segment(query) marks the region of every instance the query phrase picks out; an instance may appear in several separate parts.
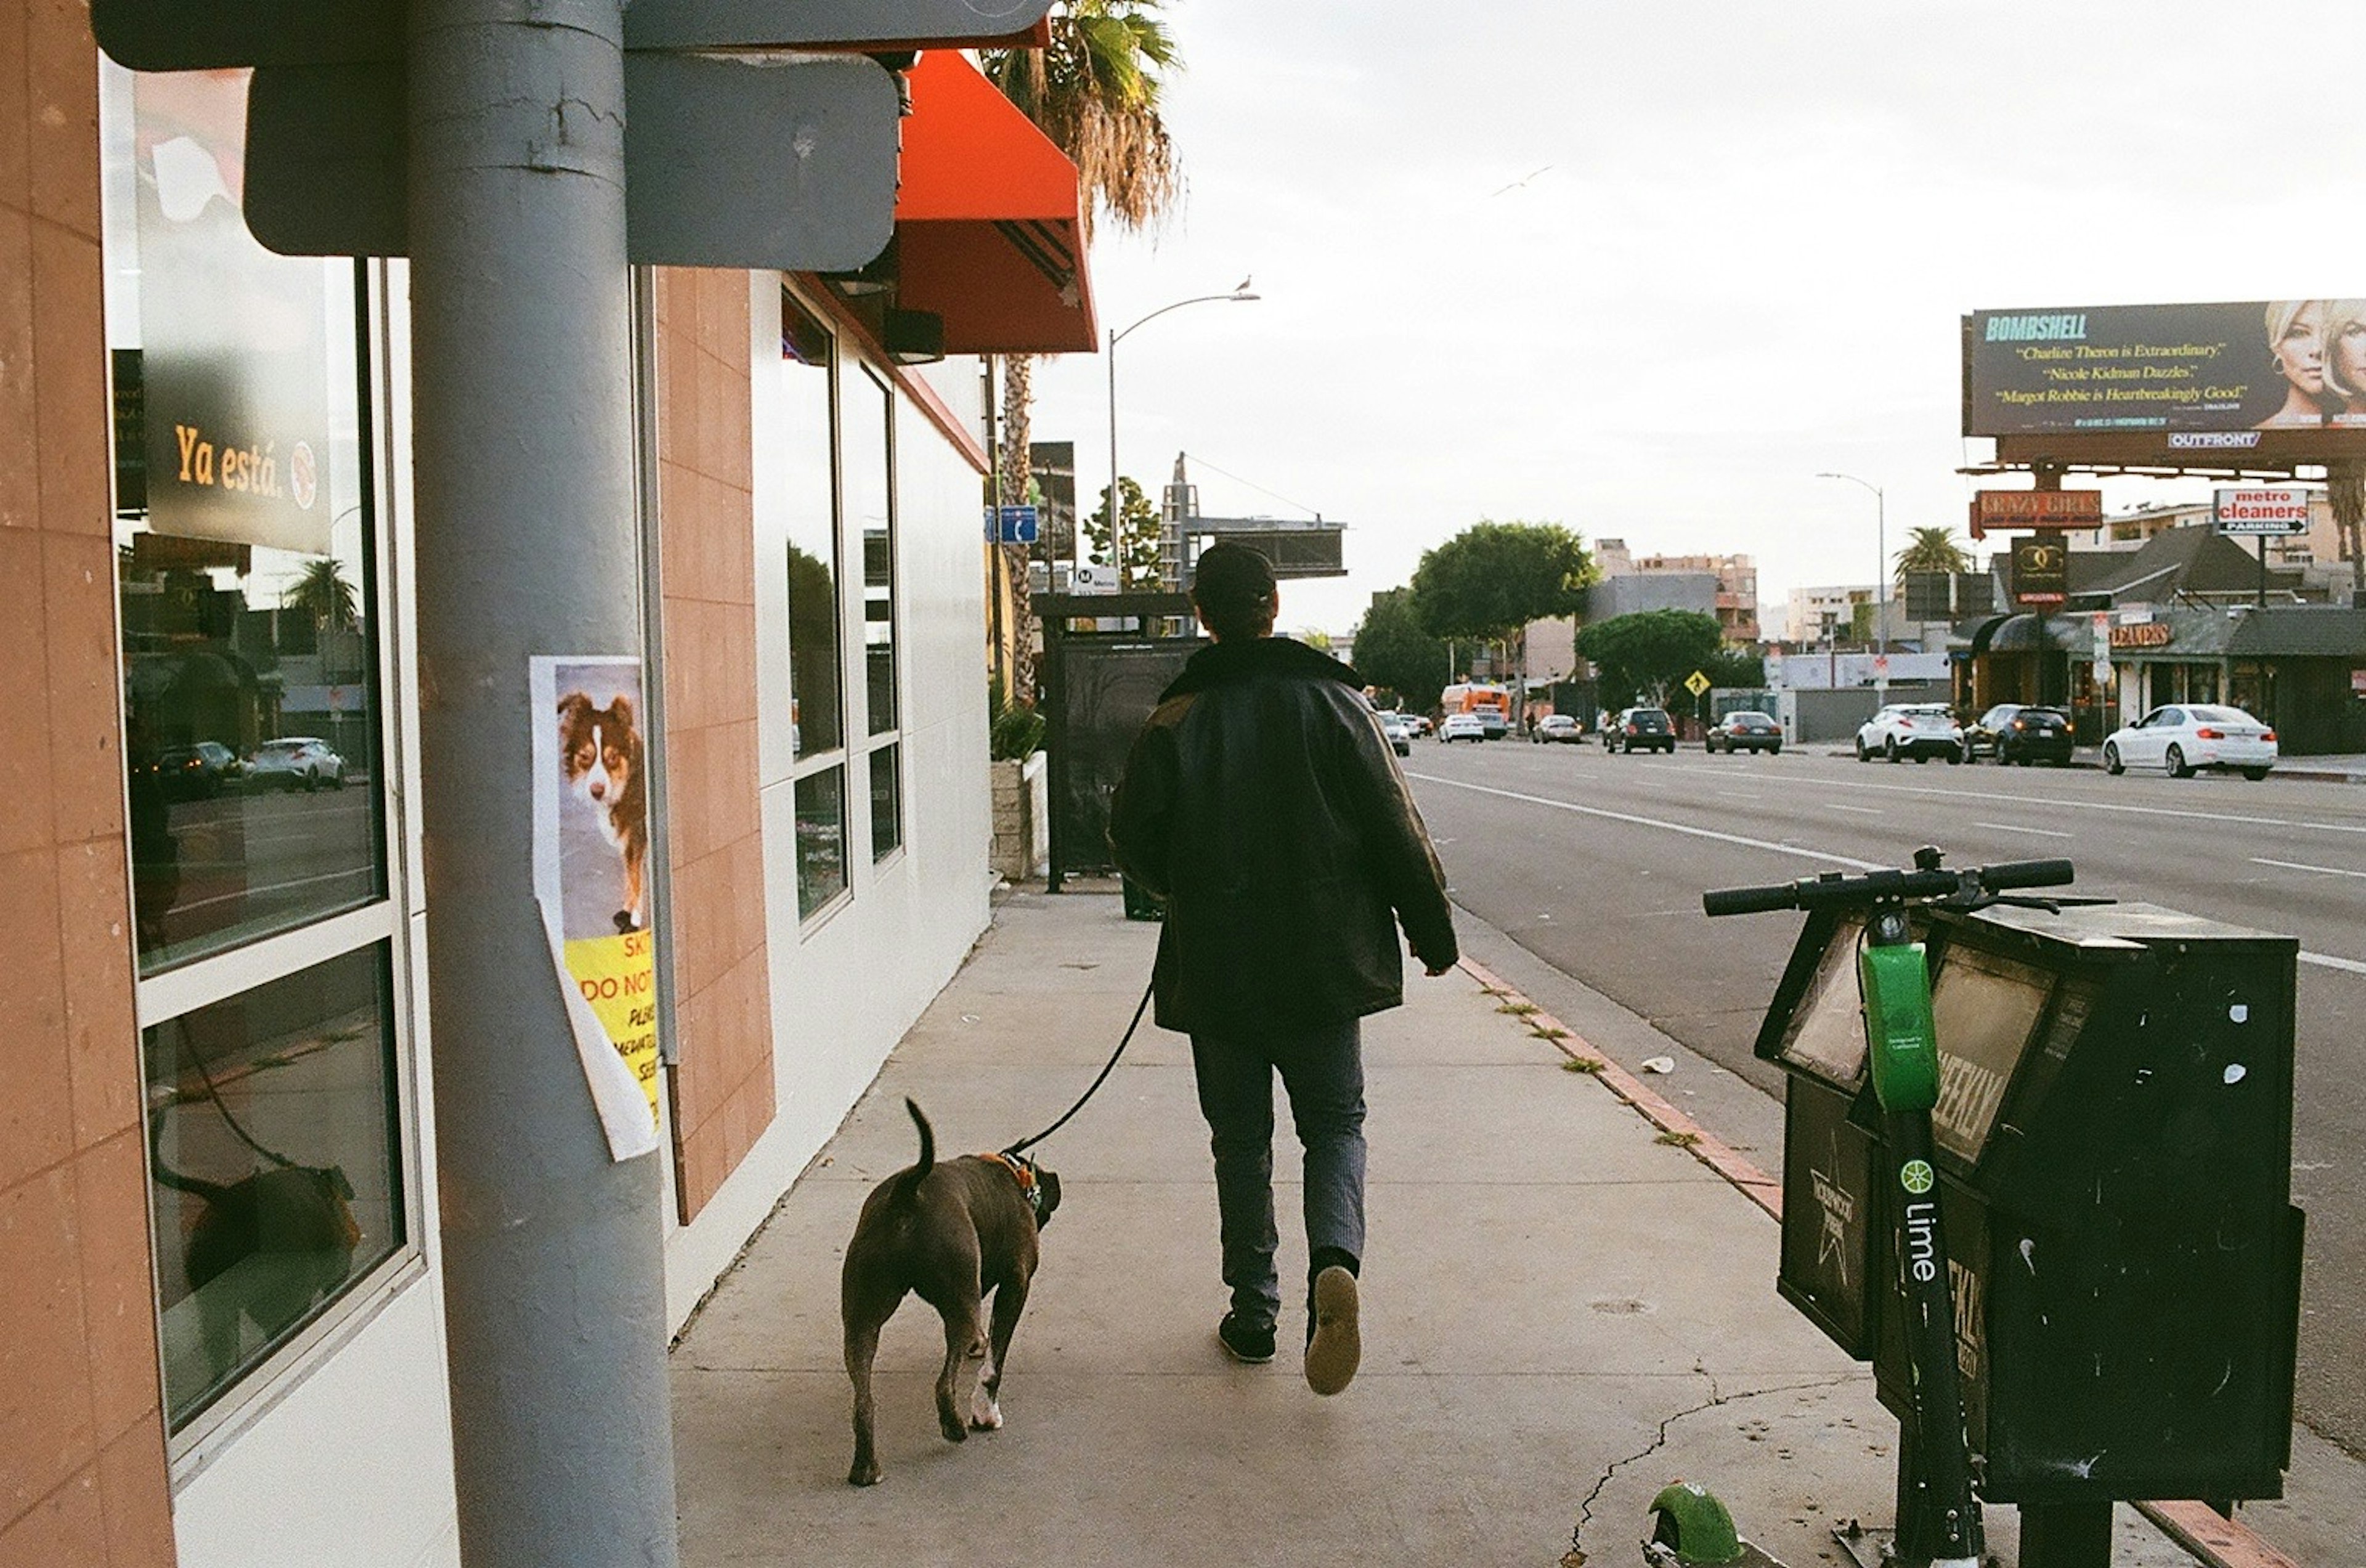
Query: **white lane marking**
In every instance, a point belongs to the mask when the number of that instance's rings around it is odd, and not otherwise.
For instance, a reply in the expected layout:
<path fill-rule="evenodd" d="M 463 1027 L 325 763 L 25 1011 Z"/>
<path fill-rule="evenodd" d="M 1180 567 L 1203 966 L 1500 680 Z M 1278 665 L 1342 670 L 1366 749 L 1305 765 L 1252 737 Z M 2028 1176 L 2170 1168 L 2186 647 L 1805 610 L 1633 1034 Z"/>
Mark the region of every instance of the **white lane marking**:
<path fill-rule="evenodd" d="M 1858 814 L 1872 815 L 1881 815 L 1885 813 L 1876 808 L 1854 807 L 1834 802 L 1822 802 L 1828 808 Z"/>
<path fill-rule="evenodd" d="M 1757 800 L 1763 797 L 1759 794 L 1728 791 L 1718 791 L 1721 796 L 1727 798 L 1749 800 Z"/>
<path fill-rule="evenodd" d="M 1973 826 L 2008 832 L 2018 832 L 2067 840 L 2075 837 L 2073 834 L 2025 826 L 1980 821 L 1975 821 Z"/>
<path fill-rule="evenodd" d="M 2206 812 L 2098 801 L 2013 795 L 2009 797 L 2017 804 L 2049 806 L 2069 808 L 2259 826 L 2268 826 L 2366 835 L 2366 825 L 2306 821 L 2219 812 Z M 1995 793 L 1939 789 L 1934 786 L 1913 786 L 1828 777 L 1816 779 L 1821 785 L 1972 801 L 2000 799 Z M 1722 770 L 1673 763 L 1662 770 L 1710 773 Z"/>
<path fill-rule="evenodd" d="M 1883 864 L 1786 843 L 1771 841 L 1651 818 L 1491 787 L 1437 775 L 1409 772 L 1404 776 L 1522 802 L 1624 823 L 1654 828 L 1721 842 L 1861 870 L 1887 869 Z"/>
<path fill-rule="evenodd" d="M 2250 857 L 2251 863 L 2284 869 L 2366 879 L 2366 872 L 2322 866 L 2299 863 L 2292 863 L 2260 857 Z"/>
<path fill-rule="evenodd" d="M 1449 778 L 1408 771 L 1403 776 L 1542 807 L 1691 836 L 1865 871 L 1892 869 L 1882 864 L 1800 846 L 1750 838 L 1651 818 L 1491 787 Z M 2366 963 L 2302 950 L 2298 960 L 2319 966 L 2366 976 Z"/>

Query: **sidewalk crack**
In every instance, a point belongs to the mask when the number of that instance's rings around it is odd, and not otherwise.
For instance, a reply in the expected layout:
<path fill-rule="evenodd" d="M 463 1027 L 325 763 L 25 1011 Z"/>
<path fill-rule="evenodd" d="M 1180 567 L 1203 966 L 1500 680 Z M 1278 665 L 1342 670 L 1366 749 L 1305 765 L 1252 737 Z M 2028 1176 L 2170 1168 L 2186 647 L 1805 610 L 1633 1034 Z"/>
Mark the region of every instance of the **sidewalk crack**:
<path fill-rule="evenodd" d="M 1692 1371 L 1707 1384 L 1708 1397 L 1699 1404 L 1669 1415 L 1661 1421 L 1652 1440 L 1642 1450 L 1616 1461 L 1606 1467 L 1581 1502 L 1579 1517 L 1571 1536 L 1571 1550 L 1560 1561 L 1561 1568 L 1577 1568 L 1586 1561 L 1582 1538 L 1592 1519 L 1592 1507 L 1618 1472 L 1650 1458 L 1667 1445 L 1672 1428 L 1680 1421 L 1715 1408 L 1744 1403 L 1767 1395 L 1840 1387 L 1861 1379 L 1862 1373 L 1851 1373 L 1795 1383 L 1772 1386 L 1729 1396 L 1723 1393 L 1715 1376 L 1697 1361 Z"/>

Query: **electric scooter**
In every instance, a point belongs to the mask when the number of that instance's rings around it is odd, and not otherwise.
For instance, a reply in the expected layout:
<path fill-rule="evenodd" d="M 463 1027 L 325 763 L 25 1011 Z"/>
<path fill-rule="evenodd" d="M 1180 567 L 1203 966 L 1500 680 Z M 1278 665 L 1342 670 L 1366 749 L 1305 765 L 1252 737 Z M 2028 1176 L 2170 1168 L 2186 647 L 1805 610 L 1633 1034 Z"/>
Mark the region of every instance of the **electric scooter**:
<path fill-rule="evenodd" d="M 1835 872 L 1779 886 L 1716 890 L 1703 896 L 1709 917 L 1788 910 L 1864 913 L 1864 933 L 1856 963 L 1873 1091 L 1881 1109 L 1895 1218 L 1899 1306 L 1912 1385 L 1911 1412 L 1903 1424 L 1895 1538 L 1877 1541 L 1866 1532 L 1834 1531 L 1841 1545 L 1867 1568 L 1978 1568 L 1984 1549 L 1983 1521 L 1970 1466 L 1956 1356 L 1953 1293 L 1933 1155 L 1932 1112 L 1939 1099 L 1940 1069 L 1924 944 L 1913 939 L 1910 912 L 1918 904 L 1968 910 L 2003 902 L 2054 909 L 2073 899 L 2005 897 L 2008 890 L 2068 885 L 2076 874 L 2068 860 L 2047 860 L 1959 870 L 1943 869 L 1943 852 L 1928 846 L 1916 852 L 1913 868 L 1849 875 Z M 1678 1483 L 1654 1498 L 1646 1556 L 1652 1568 L 1699 1563 L 1782 1566 L 1776 1560 L 1740 1539 L 1726 1506 L 1704 1486 Z"/>

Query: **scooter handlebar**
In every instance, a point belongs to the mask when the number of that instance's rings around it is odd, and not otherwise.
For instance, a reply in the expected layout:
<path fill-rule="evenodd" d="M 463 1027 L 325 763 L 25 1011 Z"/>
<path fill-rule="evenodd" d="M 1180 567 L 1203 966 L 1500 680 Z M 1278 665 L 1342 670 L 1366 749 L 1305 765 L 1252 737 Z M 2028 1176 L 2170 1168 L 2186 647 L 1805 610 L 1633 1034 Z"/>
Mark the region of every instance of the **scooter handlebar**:
<path fill-rule="evenodd" d="M 1834 872 L 1782 885 L 1707 891 L 1702 896 L 1705 914 L 1715 917 L 1791 909 L 1851 907 L 1888 899 L 1917 900 L 2022 888 L 2067 885 L 2075 879 L 2075 867 L 2066 859 L 2008 863 L 1964 870 L 1878 870 L 1854 877 Z"/>
<path fill-rule="evenodd" d="M 2000 863 L 1980 869 L 1977 874 L 1982 885 L 1990 890 L 2003 891 L 2011 889 L 2069 885 L 2075 880 L 2075 866 L 2066 858 Z"/>
<path fill-rule="evenodd" d="M 1745 887 L 1705 892 L 1702 904 L 1707 916 L 1717 917 L 1786 909 L 1797 908 L 1797 895 L 1795 886 L 1787 884 L 1774 886 Z"/>

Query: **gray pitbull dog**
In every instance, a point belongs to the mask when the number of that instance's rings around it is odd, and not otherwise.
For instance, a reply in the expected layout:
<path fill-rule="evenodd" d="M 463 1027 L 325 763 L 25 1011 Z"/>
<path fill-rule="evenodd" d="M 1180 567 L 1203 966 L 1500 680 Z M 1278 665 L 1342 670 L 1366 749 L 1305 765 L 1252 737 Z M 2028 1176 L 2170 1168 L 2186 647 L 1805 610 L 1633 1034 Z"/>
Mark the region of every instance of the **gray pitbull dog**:
<path fill-rule="evenodd" d="M 882 1329 L 907 1293 L 916 1292 L 940 1314 L 945 1329 L 945 1357 L 934 1391 L 941 1430 L 947 1441 L 964 1441 L 968 1429 L 993 1430 L 1003 1425 L 997 1399 L 1012 1335 L 1025 1304 L 1039 1257 L 1038 1234 L 1060 1203 L 1060 1179 L 1018 1155 L 971 1156 L 937 1164 L 931 1126 L 918 1106 L 906 1099 L 919 1138 L 919 1160 L 889 1179 L 867 1198 L 846 1252 L 840 1283 L 845 1362 L 853 1388 L 854 1457 L 848 1479 L 854 1485 L 871 1485 L 882 1478 L 874 1447 L 872 1370 Z M 962 1361 L 987 1348 L 982 1316 L 985 1296 L 994 1295 L 990 1351 L 975 1388 L 966 1428 L 954 1394 Z"/>

